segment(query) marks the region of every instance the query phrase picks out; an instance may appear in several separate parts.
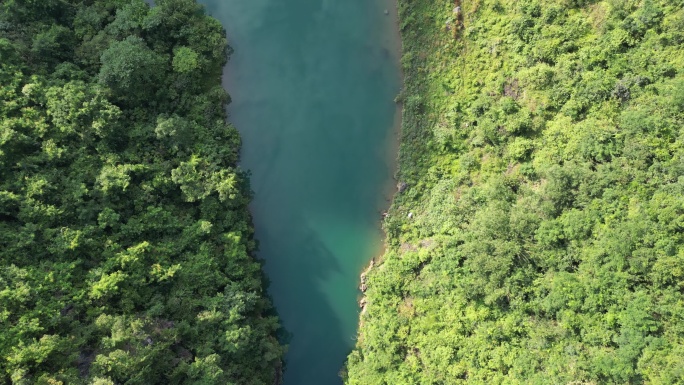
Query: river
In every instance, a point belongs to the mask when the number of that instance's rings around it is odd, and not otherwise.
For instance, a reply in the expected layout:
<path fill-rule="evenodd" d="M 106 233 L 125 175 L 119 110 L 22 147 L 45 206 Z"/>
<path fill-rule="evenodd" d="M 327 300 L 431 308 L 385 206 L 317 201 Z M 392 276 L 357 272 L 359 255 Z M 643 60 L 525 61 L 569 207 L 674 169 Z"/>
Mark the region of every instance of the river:
<path fill-rule="evenodd" d="M 228 109 L 229 119 L 239 130 L 243 139 L 241 167 L 251 172 L 251 185 L 255 195 L 251 206 L 261 258 L 265 260 L 265 271 L 271 283 L 269 290 L 284 326 L 290 334 L 284 385 L 329 385 L 341 383 L 338 373 L 355 342 L 359 311 L 357 302 L 359 274 L 370 259 L 382 251 L 383 236 L 380 229 L 380 212 L 387 208 L 395 157 L 398 116 L 394 98 L 400 90 L 399 49 L 395 3 L 385 0 L 202 0 L 209 14 L 219 19 L 225 27 L 234 52 L 224 72 L 224 83 L 233 100 Z"/>

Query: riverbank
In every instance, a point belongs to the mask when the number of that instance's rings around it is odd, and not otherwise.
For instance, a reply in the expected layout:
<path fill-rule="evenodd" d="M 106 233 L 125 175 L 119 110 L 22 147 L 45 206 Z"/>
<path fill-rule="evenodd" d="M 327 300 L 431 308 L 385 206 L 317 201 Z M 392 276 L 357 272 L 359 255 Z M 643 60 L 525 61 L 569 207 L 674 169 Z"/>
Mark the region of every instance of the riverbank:
<path fill-rule="evenodd" d="M 387 146 L 383 158 L 388 168 L 391 172 L 392 178 L 387 179 L 382 190 L 381 200 L 379 205 L 377 226 L 382 235 L 383 240 L 369 262 L 363 265 L 363 269 L 359 274 L 359 283 L 358 288 L 360 292 L 357 299 L 360 311 L 357 330 L 362 326 L 362 318 L 366 310 L 366 299 L 365 292 L 367 288 L 366 277 L 376 264 L 380 264 L 388 249 L 387 236 L 383 225 L 389 213 L 396 192 L 401 184 L 397 179 L 397 175 L 399 168 L 399 150 L 401 141 L 402 125 L 403 102 L 395 97 L 396 109 L 393 122 L 393 129 L 388 132 Z M 402 54 L 401 34 L 399 28 L 399 16 L 397 0 L 382 0 L 383 11 L 390 20 L 393 27 L 386 30 L 384 39 L 393 59 L 399 64 Z M 403 86 L 404 74 L 400 67 L 399 75 Z M 404 91 L 400 91 L 398 96 Z"/>
<path fill-rule="evenodd" d="M 345 383 L 349 383 L 349 362 L 353 364 L 357 353 L 364 345 L 364 328 L 366 320 L 370 317 L 368 310 L 370 304 L 367 293 L 369 281 L 373 275 L 381 269 L 384 261 L 387 256 L 397 250 L 400 244 L 398 231 L 402 223 L 407 223 L 412 212 L 404 203 L 410 187 L 414 192 L 422 175 L 418 160 L 423 153 L 420 149 L 424 147 L 427 132 L 424 128 L 424 121 L 419 114 L 416 114 L 414 101 L 426 92 L 426 73 L 421 69 L 435 42 L 430 42 L 430 33 L 418 37 L 404 20 L 411 19 L 412 15 L 407 1 L 393 1 L 396 12 L 396 25 L 401 45 L 399 49 L 403 84 L 401 91 L 395 99 L 398 107 L 398 115 L 395 119 L 398 123 L 396 140 L 394 142 L 396 151 L 393 160 L 395 167 L 394 177 L 384 190 L 389 203 L 388 209 L 382 212 L 382 228 L 384 237 L 383 248 L 364 268 L 360 275 L 359 287 L 361 294 L 358 300 L 361 311 L 359 315 L 359 325 L 356 340 L 356 348 L 340 373 Z"/>

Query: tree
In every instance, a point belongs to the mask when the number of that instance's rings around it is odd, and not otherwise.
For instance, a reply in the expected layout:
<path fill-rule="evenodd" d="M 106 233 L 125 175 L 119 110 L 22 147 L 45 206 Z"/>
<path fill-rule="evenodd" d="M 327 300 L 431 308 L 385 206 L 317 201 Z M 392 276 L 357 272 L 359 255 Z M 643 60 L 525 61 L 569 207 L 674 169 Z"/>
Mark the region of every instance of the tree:
<path fill-rule="evenodd" d="M 159 88 L 159 82 L 164 78 L 168 60 L 163 56 L 156 53 L 148 48 L 146 44 L 140 37 L 130 36 L 123 40 L 112 43 L 109 48 L 104 51 L 101 57 L 101 66 L 98 78 L 100 83 L 112 89 L 119 98 L 135 101 L 142 99 L 149 95 Z"/>

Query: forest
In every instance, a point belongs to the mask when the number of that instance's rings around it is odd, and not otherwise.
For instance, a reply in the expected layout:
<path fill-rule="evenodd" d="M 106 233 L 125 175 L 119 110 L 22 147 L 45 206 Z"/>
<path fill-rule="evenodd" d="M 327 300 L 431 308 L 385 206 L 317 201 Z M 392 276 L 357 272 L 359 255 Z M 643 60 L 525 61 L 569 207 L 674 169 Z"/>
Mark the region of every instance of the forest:
<path fill-rule="evenodd" d="M 221 85 L 221 72 L 230 51 L 222 25 L 206 15 L 195 0 L 158 0 L 152 8 L 142 0 L 7 0 L 0 2 L 0 384 L 212 384 L 259 385 L 279 382 L 284 349 L 275 338 L 280 326 L 265 291 L 260 261 L 254 258 L 256 244 L 247 205 L 251 197 L 247 174 L 237 167 L 240 139 L 235 128 L 226 123 L 225 105 L 231 100 Z"/>
<path fill-rule="evenodd" d="M 397 99 L 404 107 L 398 177 L 401 187 L 384 222 L 389 247 L 366 276 L 365 311 L 361 316 L 357 344 L 341 374 L 347 385 L 510 384 L 684 384 L 684 70 L 684 0 L 399 0 L 405 86 Z"/>

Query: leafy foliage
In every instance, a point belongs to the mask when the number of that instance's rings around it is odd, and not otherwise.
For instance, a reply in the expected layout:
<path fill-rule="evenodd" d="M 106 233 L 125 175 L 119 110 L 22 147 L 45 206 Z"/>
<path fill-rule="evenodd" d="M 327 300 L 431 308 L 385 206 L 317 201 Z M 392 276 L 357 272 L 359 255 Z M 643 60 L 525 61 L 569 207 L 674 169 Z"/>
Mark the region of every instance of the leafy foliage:
<path fill-rule="evenodd" d="M 225 122 L 225 104 L 229 99 L 219 82 L 227 51 L 225 33 L 217 21 L 206 16 L 194 0 L 159 0 L 153 9 L 140 0 L 74 0 L 8 1 L 0 3 L 0 242 L 0 383 L 34 384 L 272 384 L 279 371 L 283 350 L 274 337 L 279 324 L 263 291 L 260 264 L 252 257 L 255 247 L 247 205 L 250 193 L 246 176 L 236 166 L 240 142 L 236 130 Z"/>
<path fill-rule="evenodd" d="M 456 23 L 453 0 L 401 0 L 400 5 L 406 87 L 399 99 L 405 103 L 399 178 L 410 187 L 398 194 L 385 224 L 391 248 L 367 277 L 367 310 L 362 316 L 357 347 L 350 356 L 344 376 L 347 384 L 580 384 L 672 384 L 684 382 L 684 242 L 681 226 L 684 215 L 684 103 L 684 47 L 684 2 L 660 0 L 560 1 L 534 0 L 460 1 L 462 25 Z"/>

